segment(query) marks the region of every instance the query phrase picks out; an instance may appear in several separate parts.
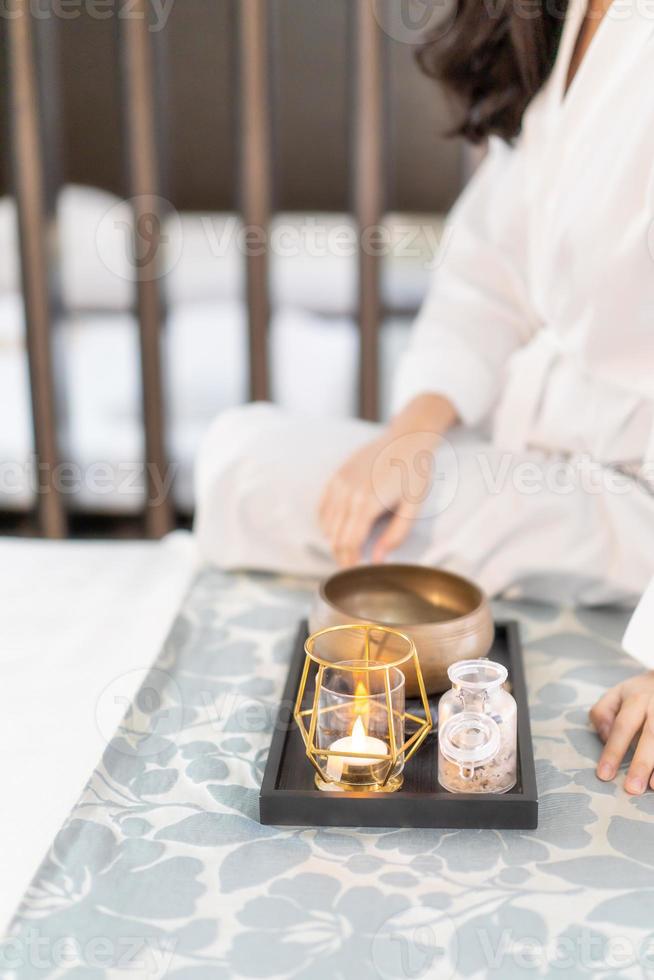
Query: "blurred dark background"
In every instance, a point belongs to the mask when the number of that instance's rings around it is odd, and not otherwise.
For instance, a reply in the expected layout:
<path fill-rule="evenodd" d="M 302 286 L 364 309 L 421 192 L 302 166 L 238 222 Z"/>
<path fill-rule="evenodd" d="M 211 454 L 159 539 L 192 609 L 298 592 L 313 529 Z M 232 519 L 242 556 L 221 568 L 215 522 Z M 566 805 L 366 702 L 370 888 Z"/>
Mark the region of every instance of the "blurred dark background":
<path fill-rule="evenodd" d="M 351 99 L 352 5 L 349 0 L 269 0 L 271 15 L 273 121 L 276 163 L 274 176 L 275 206 L 281 210 L 347 210 L 350 200 L 348 137 L 348 103 Z M 169 155 L 168 196 L 177 208 L 185 210 L 229 210 L 234 209 L 237 166 L 236 140 L 237 54 L 234 43 L 237 0 L 176 0 L 164 29 L 168 71 L 164 102 Z M 118 194 L 124 194 L 116 19 L 94 19 L 80 2 L 76 18 L 59 22 L 59 53 L 62 105 L 62 157 L 64 181 L 98 186 Z M 386 45 L 387 159 L 387 208 L 407 211 L 446 210 L 459 188 L 459 144 L 442 136 L 448 118 L 443 100 L 433 83 L 421 76 L 414 65 L 411 45 L 392 40 Z M 7 154 L 2 154 L 0 192 L 7 192 Z M 3 99 L 2 133 L 6 134 L 6 105 Z"/>

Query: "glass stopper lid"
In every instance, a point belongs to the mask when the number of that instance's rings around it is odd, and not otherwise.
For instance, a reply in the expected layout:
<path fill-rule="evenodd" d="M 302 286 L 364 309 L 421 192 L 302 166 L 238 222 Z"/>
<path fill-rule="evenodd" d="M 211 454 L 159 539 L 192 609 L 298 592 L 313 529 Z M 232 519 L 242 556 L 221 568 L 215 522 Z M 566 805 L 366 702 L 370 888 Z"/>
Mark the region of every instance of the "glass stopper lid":
<path fill-rule="evenodd" d="M 474 712 L 461 712 L 450 717 L 439 731 L 438 736 L 440 750 L 444 757 L 460 766 L 463 775 L 463 770 L 471 770 L 491 760 L 500 749 L 500 731 L 497 724 L 490 716 Z"/>
<path fill-rule="evenodd" d="M 454 686 L 472 692 L 479 692 L 490 691 L 502 685 L 507 679 L 508 674 L 506 666 L 484 658 L 480 659 L 456 661 L 448 669 L 448 677 Z"/>

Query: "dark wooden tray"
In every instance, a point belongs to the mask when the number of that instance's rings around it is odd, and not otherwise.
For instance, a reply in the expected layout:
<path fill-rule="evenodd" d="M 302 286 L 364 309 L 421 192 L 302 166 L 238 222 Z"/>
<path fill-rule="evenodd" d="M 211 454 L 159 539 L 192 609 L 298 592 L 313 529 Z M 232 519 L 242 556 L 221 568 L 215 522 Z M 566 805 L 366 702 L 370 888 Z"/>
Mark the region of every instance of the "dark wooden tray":
<path fill-rule="evenodd" d="M 511 621 L 496 624 L 495 640 L 488 657 L 506 665 L 518 710 L 518 782 L 513 790 L 505 794 L 452 794 L 442 788 L 437 779 L 437 732 L 433 732 L 406 765 L 402 789 L 390 794 L 318 791 L 314 783 L 314 770 L 307 758 L 301 736 L 292 718 L 292 709 L 304 660 L 304 644 L 307 634 L 307 622 L 300 623 L 260 792 L 260 820 L 262 824 L 300 826 L 442 828 L 502 828 L 525 829 L 536 828 L 538 819 L 538 801 L 523 660 L 518 624 Z M 438 712 L 438 695 L 430 699 L 434 722 Z"/>

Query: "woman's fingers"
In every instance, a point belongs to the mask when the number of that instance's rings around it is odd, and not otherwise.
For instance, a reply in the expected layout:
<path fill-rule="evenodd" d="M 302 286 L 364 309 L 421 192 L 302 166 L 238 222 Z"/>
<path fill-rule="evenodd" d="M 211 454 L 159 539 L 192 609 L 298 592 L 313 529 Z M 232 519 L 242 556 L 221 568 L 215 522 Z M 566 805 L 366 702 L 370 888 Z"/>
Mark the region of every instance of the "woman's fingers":
<path fill-rule="evenodd" d="M 328 484 L 319 503 L 318 512 L 319 524 L 339 564 L 346 566 L 356 564 L 360 557 L 362 548 L 381 509 L 381 505 L 373 495 L 360 490 L 354 490 L 337 474 Z"/>
<path fill-rule="evenodd" d="M 646 713 L 646 703 L 640 698 L 634 698 L 624 702 L 615 719 L 598 764 L 597 773 L 600 779 L 607 780 L 614 778 L 621 763 L 631 743 L 643 724 Z"/>
<path fill-rule="evenodd" d="M 595 728 L 603 742 L 606 742 L 615 719 L 622 703 L 622 694 L 620 686 L 611 689 L 603 695 L 591 709 L 589 715 L 591 722 Z"/>
<path fill-rule="evenodd" d="M 396 513 L 392 516 L 387 525 L 375 544 L 372 556 L 373 562 L 382 562 L 391 551 L 398 547 L 407 537 L 411 529 L 416 513 L 416 507 L 406 504 L 399 507 Z"/>
<path fill-rule="evenodd" d="M 320 506 L 319 515 L 319 521 L 321 529 L 331 544 L 335 534 L 345 518 L 345 513 L 347 506 L 347 496 L 341 482 L 338 478 L 334 478 L 328 486 Z"/>
<path fill-rule="evenodd" d="M 373 500 L 361 493 L 353 493 L 350 499 L 341 524 L 334 538 L 333 544 L 335 556 L 340 564 L 345 567 L 349 567 L 357 563 L 360 559 L 362 548 L 370 533 L 373 524 L 378 514 L 378 508 Z"/>
<path fill-rule="evenodd" d="M 634 756 L 629 768 L 625 782 L 625 789 L 630 793 L 638 795 L 644 792 L 649 782 L 654 782 L 654 708 L 650 707 L 645 722 Z"/>
<path fill-rule="evenodd" d="M 320 527 L 324 534 L 328 537 L 328 531 L 334 519 L 335 513 L 337 509 L 339 496 L 337 480 L 335 478 L 330 480 L 326 486 L 319 503 L 318 510 L 318 519 Z"/>
<path fill-rule="evenodd" d="M 635 752 L 625 779 L 625 791 L 634 794 L 642 794 L 649 784 L 654 790 L 654 672 L 649 672 L 641 676 L 633 678 L 609 690 L 590 710 L 590 720 L 605 743 L 597 768 L 598 777 L 605 780 L 614 778 L 632 742 L 639 736 Z"/>

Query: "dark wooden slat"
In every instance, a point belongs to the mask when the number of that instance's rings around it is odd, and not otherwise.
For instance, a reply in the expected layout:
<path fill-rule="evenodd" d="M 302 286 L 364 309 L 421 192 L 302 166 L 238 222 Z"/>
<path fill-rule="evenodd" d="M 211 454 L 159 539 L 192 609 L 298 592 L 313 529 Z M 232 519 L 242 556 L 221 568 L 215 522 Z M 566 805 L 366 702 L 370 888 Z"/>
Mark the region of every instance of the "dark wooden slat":
<path fill-rule="evenodd" d="M 135 225 L 134 254 L 136 259 L 137 295 L 141 358 L 143 415 L 145 430 L 145 459 L 147 471 L 147 497 L 146 524 L 148 535 L 159 538 L 173 527 L 173 503 L 168 494 L 162 494 L 169 466 L 166 448 L 166 422 L 162 370 L 161 339 L 165 313 L 159 270 L 161 239 L 161 212 L 158 154 L 158 121 L 153 44 L 164 43 L 148 28 L 149 0 L 122 0 L 123 16 L 118 18 L 123 70 L 123 101 L 129 189 Z"/>
<path fill-rule="evenodd" d="M 35 19 L 28 0 L 15 0 L 12 17 L 5 19 L 3 27 L 6 37 L 13 182 L 18 214 L 22 282 L 30 379 L 35 451 L 39 471 L 37 505 L 40 532 L 52 539 L 66 536 L 67 522 L 63 496 L 57 484 L 57 468 L 59 463 L 57 386 L 53 359 L 53 332 L 58 302 L 55 284 L 56 255 L 55 174 L 46 165 L 45 138 L 53 133 L 48 125 L 41 94 L 47 92 L 51 98 L 56 88 L 38 75 L 44 49 L 38 45 L 37 31 L 48 31 L 50 45 L 55 40 L 56 18 Z"/>
<path fill-rule="evenodd" d="M 241 183 L 243 220 L 249 230 L 246 280 L 250 352 L 250 397 L 254 400 L 267 399 L 269 390 L 268 351 L 268 331 L 270 312 L 267 247 L 266 243 L 271 205 L 271 141 L 268 25 L 268 0 L 239 0 L 240 76 L 241 106 Z"/>
<path fill-rule="evenodd" d="M 356 14 L 355 76 L 356 80 L 354 134 L 354 202 L 360 237 L 359 260 L 360 390 L 360 413 L 363 418 L 377 420 L 379 413 L 379 326 L 381 315 L 379 243 L 375 237 L 375 231 L 380 225 L 383 208 L 383 36 L 374 15 L 373 4 L 368 0 L 356 0 Z"/>

